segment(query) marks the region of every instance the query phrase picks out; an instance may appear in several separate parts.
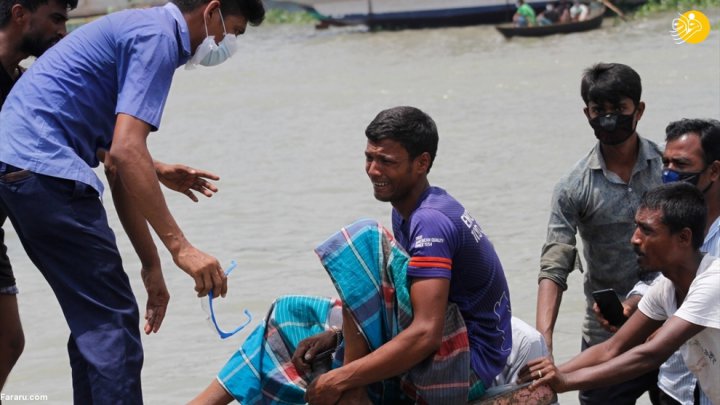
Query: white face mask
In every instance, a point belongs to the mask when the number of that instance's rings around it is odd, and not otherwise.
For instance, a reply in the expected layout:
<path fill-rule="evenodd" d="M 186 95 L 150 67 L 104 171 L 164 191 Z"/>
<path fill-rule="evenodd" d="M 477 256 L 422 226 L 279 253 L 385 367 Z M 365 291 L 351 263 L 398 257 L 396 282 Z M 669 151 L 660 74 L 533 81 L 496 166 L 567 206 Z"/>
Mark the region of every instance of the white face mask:
<path fill-rule="evenodd" d="M 218 9 L 223 27 L 224 37 L 220 44 L 216 44 L 214 37 L 208 34 L 207 23 L 205 21 L 206 38 L 198 47 L 194 55 L 185 65 L 185 69 L 192 69 L 199 64 L 205 66 L 215 66 L 225 61 L 235 53 L 237 49 L 236 40 L 236 36 L 227 34 L 221 12 Z"/>

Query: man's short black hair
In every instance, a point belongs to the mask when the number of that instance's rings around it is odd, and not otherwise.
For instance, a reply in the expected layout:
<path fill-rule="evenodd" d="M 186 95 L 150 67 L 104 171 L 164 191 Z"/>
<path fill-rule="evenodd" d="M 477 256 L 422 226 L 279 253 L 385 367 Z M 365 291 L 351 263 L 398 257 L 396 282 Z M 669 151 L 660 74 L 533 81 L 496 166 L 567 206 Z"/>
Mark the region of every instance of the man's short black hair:
<path fill-rule="evenodd" d="M 599 104 L 606 102 L 617 105 L 622 97 L 629 97 L 637 107 L 641 99 L 642 88 L 641 81 L 639 74 L 627 65 L 616 63 L 598 63 L 585 70 L 581 82 L 581 95 L 586 106 L 592 101 Z"/>
<path fill-rule="evenodd" d="M 670 142 L 677 139 L 686 134 L 690 133 L 694 133 L 699 136 L 701 143 L 704 161 L 706 165 L 710 165 L 715 161 L 720 161 L 720 121 L 712 119 L 680 119 L 682 120 L 671 122 L 666 128 L 666 142 Z"/>
<path fill-rule="evenodd" d="M 654 210 L 662 210 L 662 223 L 668 227 L 672 235 L 686 228 L 690 229 L 692 233 L 692 245 L 694 249 L 699 249 L 704 241 L 707 211 L 703 194 L 697 187 L 686 182 L 675 182 L 661 185 L 648 191 L 643 195 L 639 207 Z"/>
<path fill-rule="evenodd" d="M 11 17 L 11 9 L 14 5 L 18 4 L 32 12 L 36 11 L 38 7 L 48 4 L 49 0 L 0 0 L 0 28 L 4 28 L 9 24 Z M 64 4 L 67 9 L 71 10 L 77 7 L 78 0 L 57 0 L 59 4 Z"/>
<path fill-rule="evenodd" d="M 262 0 L 221 0 L 221 12 L 225 15 L 241 15 L 246 18 L 250 25 L 257 26 L 263 22 L 265 15 L 265 9 Z M 207 4 L 211 0 L 170 0 L 183 12 L 189 12 Z"/>
<path fill-rule="evenodd" d="M 410 158 L 414 159 L 423 153 L 428 152 L 430 156 L 429 172 L 436 155 L 439 137 L 436 125 L 430 116 L 415 107 L 401 106 L 381 111 L 367 127 L 365 133 L 368 140 L 375 142 L 385 139 L 389 139 L 400 143 L 407 151 Z"/>

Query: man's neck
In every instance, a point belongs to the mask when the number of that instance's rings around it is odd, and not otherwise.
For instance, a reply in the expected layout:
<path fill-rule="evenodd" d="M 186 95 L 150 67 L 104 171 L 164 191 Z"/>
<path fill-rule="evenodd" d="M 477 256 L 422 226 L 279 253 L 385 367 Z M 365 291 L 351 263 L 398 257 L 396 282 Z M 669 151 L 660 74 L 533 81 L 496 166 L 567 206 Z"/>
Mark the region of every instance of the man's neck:
<path fill-rule="evenodd" d="M 413 211 L 416 209 L 419 200 L 422 195 L 430 186 L 430 185 L 426 178 L 424 181 L 419 182 L 412 190 L 406 198 L 401 201 L 392 202 L 392 206 L 397 210 L 404 220 L 408 220 Z"/>
<path fill-rule="evenodd" d="M 695 278 L 703 256 L 697 249 L 692 254 L 688 256 L 682 261 L 673 266 L 673 272 L 668 274 L 663 273 L 666 277 L 672 281 L 675 287 L 678 307 L 682 303 L 688 292 L 690 286 Z"/>
<path fill-rule="evenodd" d="M 601 152 L 607 169 L 616 174 L 624 181 L 628 183 L 632 174 L 632 171 L 637 161 L 640 143 L 639 136 L 635 132 L 628 140 L 618 145 L 607 145 L 600 143 Z"/>
<path fill-rule="evenodd" d="M 720 217 L 720 184 L 717 182 L 715 182 L 710 189 L 706 194 L 707 220 L 705 232 L 707 233 L 710 228 L 717 218 Z"/>
<path fill-rule="evenodd" d="M 18 76 L 18 69 L 20 62 L 29 56 L 27 53 L 18 50 L 19 46 L 19 40 L 17 39 L 13 40 L 13 38 L 19 38 L 19 36 L 5 30 L 0 30 L 0 63 L 10 77 L 14 79 Z"/>

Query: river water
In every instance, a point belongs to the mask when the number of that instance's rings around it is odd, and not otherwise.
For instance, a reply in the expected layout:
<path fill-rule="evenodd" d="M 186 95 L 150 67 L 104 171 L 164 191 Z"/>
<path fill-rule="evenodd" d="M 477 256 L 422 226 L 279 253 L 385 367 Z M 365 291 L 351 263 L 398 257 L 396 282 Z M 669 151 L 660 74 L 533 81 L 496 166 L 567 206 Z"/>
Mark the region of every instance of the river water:
<path fill-rule="evenodd" d="M 504 265 L 509 283 L 514 314 L 534 325 L 537 274 L 553 184 L 594 145 L 594 137 L 583 114 L 579 86 L 582 69 L 600 61 L 623 62 L 635 68 L 642 77 L 646 109 L 638 132 L 661 143 L 667 122 L 685 117 L 717 117 L 720 113 L 720 37 L 716 29 L 701 45 L 675 44 L 670 36 L 672 13 L 621 23 L 608 18 L 600 31 L 539 39 L 503 39 L 491 26 L 411 31 L 367 33 L 360 29 L 314 30 L 313 26 L 266 26 L 250 29 L 240 40 L 238 54 L 220 67 L 177 72 L 159 131 L 150 137 L 150 148 L 157 159 L 209 169 L 222 176 L 219 194 L 196 205 L 177 193 L 166 193 L 168 203 L 191 242 L 227 263 L 235 258 L 240 266 L 231 276 L 228 297 L 217 303 L 221 323 L 227 328 L 242 321 L 241 310 L 247 308 L 255 315 L 254 327 L 274 297 L 283 294 L 333 294 L 333 288 L 311 249 L 340 227 L 361 217 L 373 217 L 388 225 L 390 206 L 375 200 L 364 170 L 365 127 L 382 108 L 409 104 L 427 111 L 437 122 L 440 134 L 439 152 L 430 177 L 431 183 L 445 188 L 470 210 L 493 242 Z M 159 333 L 145 338 L 144 395 L 148 404 L 175 404 L 185 402 L 205 387 L 251 329 L 222 342 L 207 324 L 190 278 L 172 264 L 171 256 L 161 250 L 167 284 L 172 296 L 167 317 Z M 27 344 L 2 393 L 16 395 L 46 395 L 49 403 L 71 403 L 70 373 L 65 347 L 68 331 L 55 297 L 9 230 L 8 244 L 21 291 L 19 302 Z M 564 361 L 579 351 L 583 299 L 580 273 L 572 273 L 556 329 L 555 358 Z M 141 310 L 146 302 L 138 262 L 116 219 L 109 194 L 104 198 Z M 576 404 L 576 392 L 560 396 L 561 403 Z M 717 24 L 720 11 L 710 9 L 706 14 Z"/>

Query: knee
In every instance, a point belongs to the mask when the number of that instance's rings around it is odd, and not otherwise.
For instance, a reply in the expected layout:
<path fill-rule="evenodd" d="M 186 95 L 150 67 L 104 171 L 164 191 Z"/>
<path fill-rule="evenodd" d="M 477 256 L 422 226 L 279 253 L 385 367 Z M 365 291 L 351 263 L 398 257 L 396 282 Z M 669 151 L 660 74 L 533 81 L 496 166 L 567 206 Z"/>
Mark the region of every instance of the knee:
<path fill-rule="evenodd" d="M 21 328 L 18 328 L 12 331 L 7 331 L 0 335 L 0 344 L 3 355 L 3 361 L 11 365 L 15 364 L 23 352 L 25 345 L 25 339 L 24 334 Z"/>
<path fill-rule="evenodd" d="M 6 376 L 16 363 L 24 350 L 25 344 L 25 340 L 23 332 L 21 328 L 18 328 L 11 331 L 7 330 L 0 334 L 0 370 L 3 370 L 0 374 L 4 374 Z"/>

